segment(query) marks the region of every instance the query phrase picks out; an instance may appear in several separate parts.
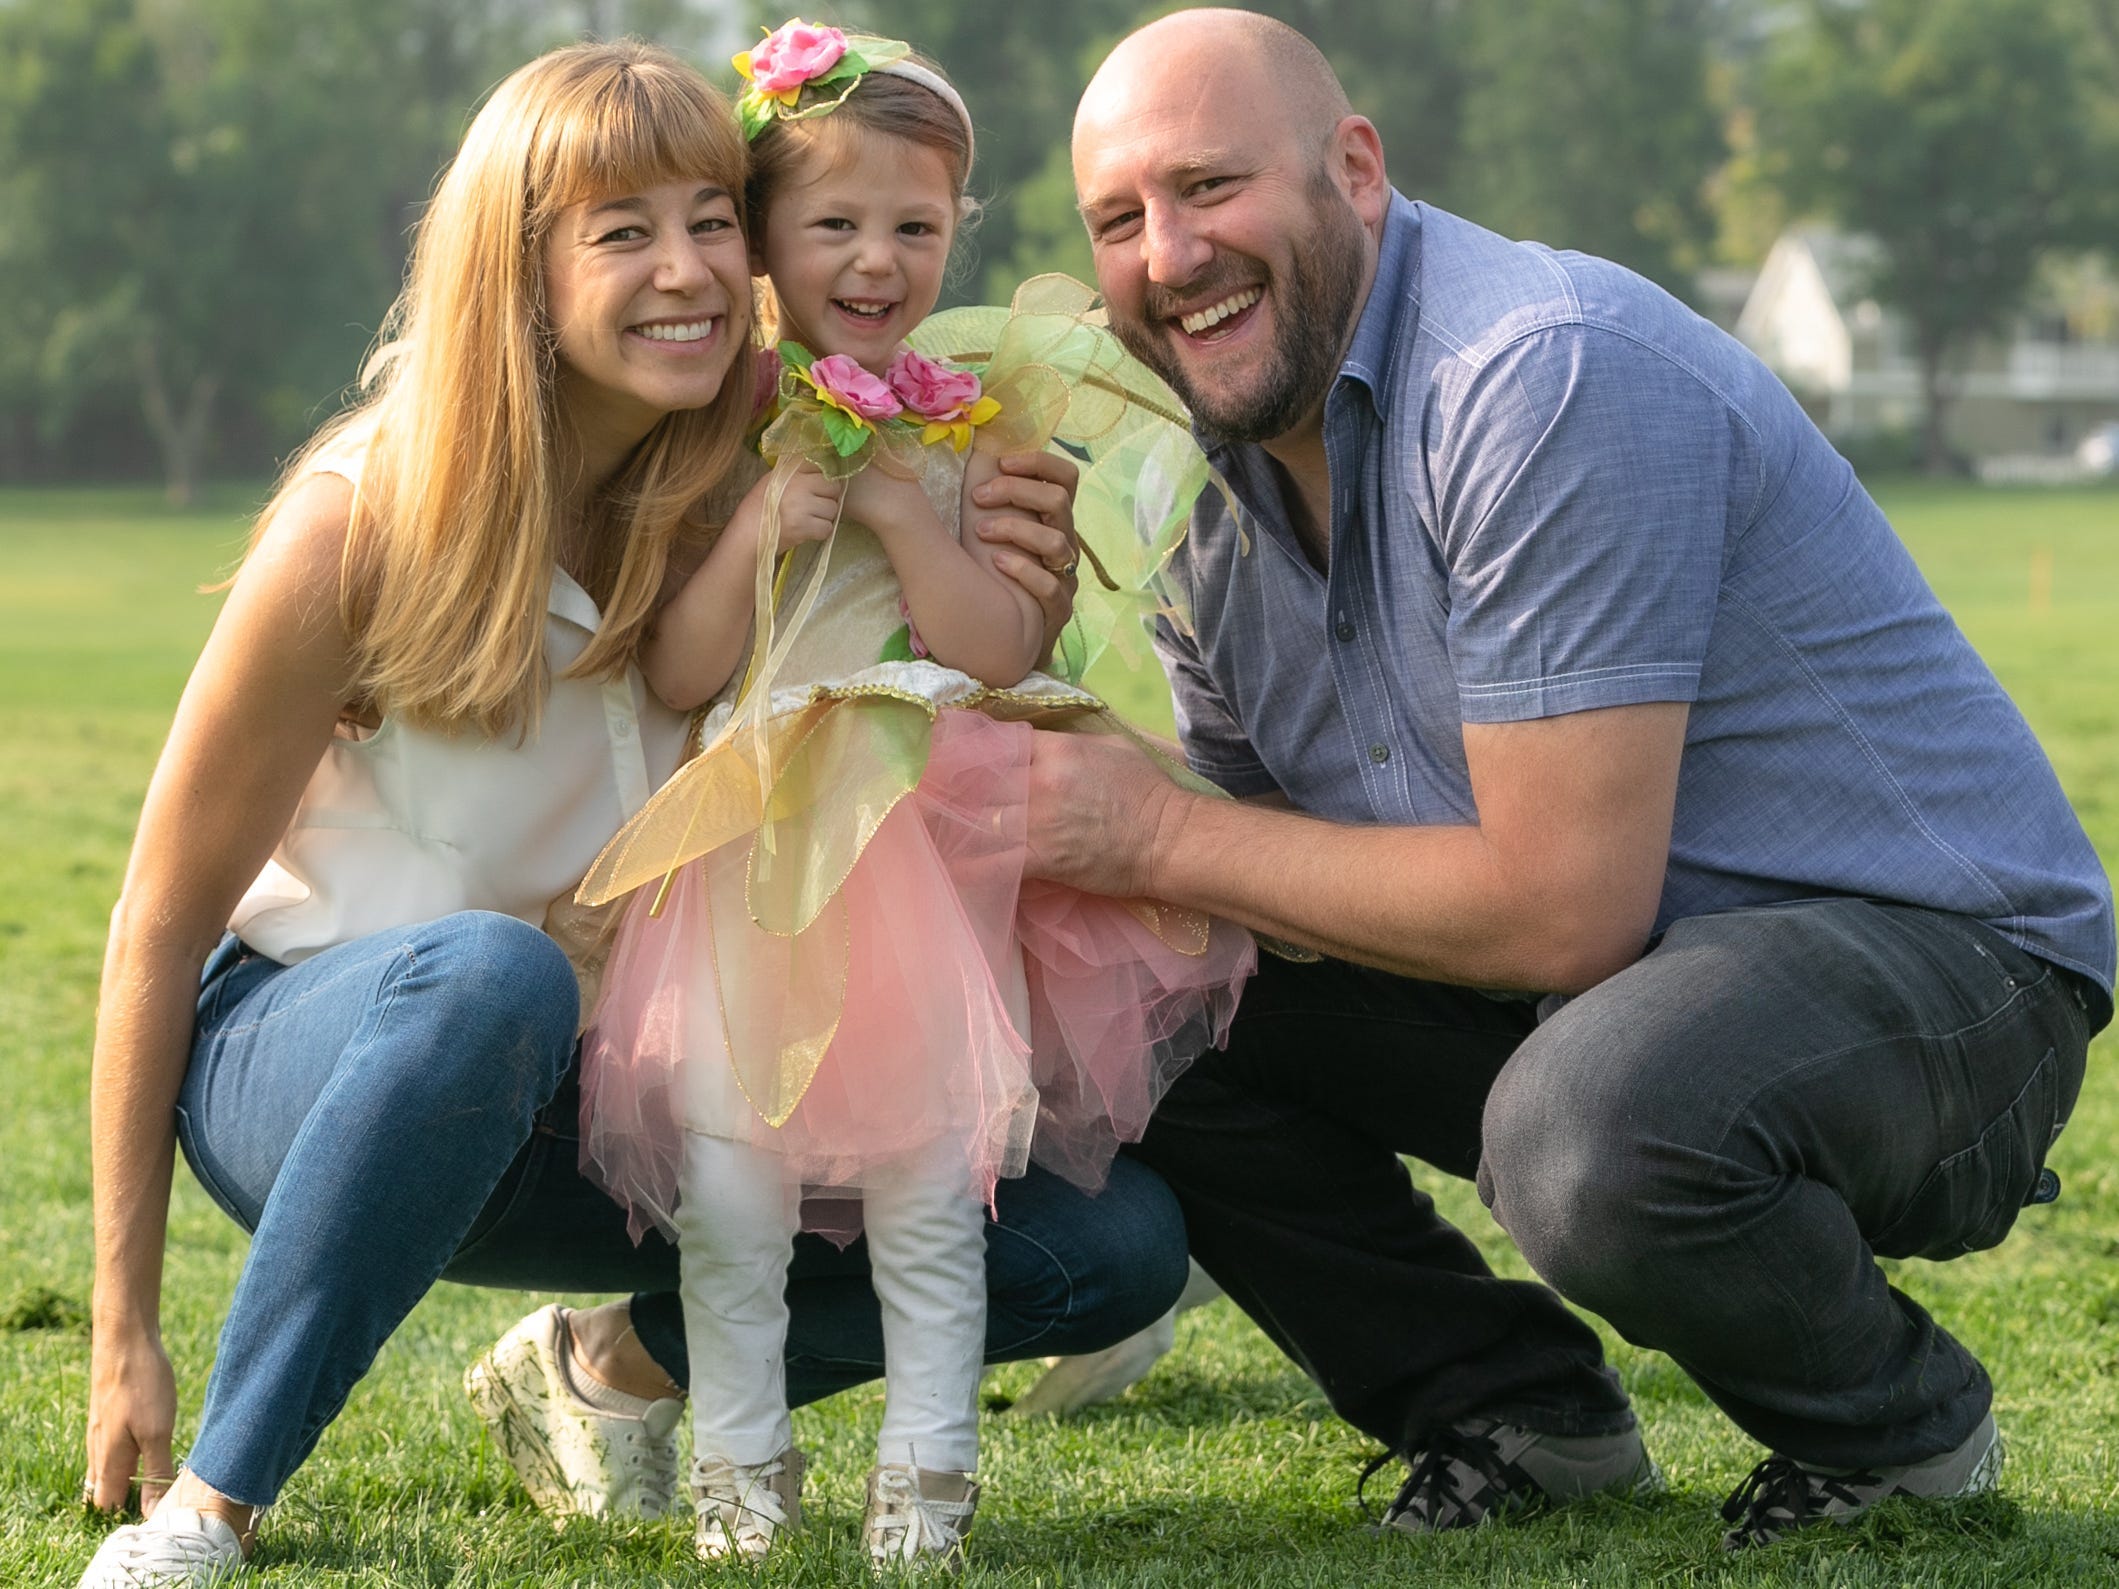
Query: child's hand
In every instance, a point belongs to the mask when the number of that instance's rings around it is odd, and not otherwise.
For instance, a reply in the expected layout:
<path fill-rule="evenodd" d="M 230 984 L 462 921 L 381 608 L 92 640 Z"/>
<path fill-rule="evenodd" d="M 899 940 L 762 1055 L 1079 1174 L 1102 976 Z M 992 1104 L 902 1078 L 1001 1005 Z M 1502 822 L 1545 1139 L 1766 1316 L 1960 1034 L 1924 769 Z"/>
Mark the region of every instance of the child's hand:
<path fill-rule="evenodd" d="M 942 530 L 940 519 L 919 480 L 899 478 L 878 467 L 866 468 L 848 482 L 845 512 L 887 541 L 894 532 L 928 528 Z"/>
<path fill-rule="evenodd" d="M 829 538 L 838 520 L 846 488 L 846 481 L 829 479 L 813 466 L 805 464 L 798 467 L 788 479 L 780 495 L 778 521 L 778 545 L 783 548 L 807 542 L 820 542 Z"/>

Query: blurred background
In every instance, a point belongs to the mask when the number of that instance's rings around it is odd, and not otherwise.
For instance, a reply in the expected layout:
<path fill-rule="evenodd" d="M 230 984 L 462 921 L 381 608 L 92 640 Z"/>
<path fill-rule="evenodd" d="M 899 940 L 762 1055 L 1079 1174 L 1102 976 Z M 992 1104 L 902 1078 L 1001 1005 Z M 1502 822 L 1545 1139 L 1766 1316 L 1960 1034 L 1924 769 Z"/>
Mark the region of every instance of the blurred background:
<path fill-rule="evenodd" d="M 1759 349 L 1858 465 L 2052 482 L 2112 471 L 2119 432 L 2119 0 L 1313 0 L 1260 6 L 1316 39 L 1382 134 L 1396 185 L 1506 233 L 1608 256 L 1645 273 Z M 260 480 L 340 401 L 394 294 L 411 230 L 442 162 L 491 84 L 542 48 L 577 37 L 632 34 L 665 42 L 729 85 L 728 55 L 784 14 L 730 0 L 0 0 L 0 483 L 157 482 L 178 505 L 211 479 Z M 907 38 L 940 60 L 964 88 L 978 124 L 984 219 L 959 265 L 953 297 L 1001 300 L 1028 273 L 1088 269 L 1067 164 L 1067 132 L 1079 87 L 1114 38 L 1169 6 L 1102 0 L 1007 6 L 949 0 L 824 5 L 810 17 Z"/>

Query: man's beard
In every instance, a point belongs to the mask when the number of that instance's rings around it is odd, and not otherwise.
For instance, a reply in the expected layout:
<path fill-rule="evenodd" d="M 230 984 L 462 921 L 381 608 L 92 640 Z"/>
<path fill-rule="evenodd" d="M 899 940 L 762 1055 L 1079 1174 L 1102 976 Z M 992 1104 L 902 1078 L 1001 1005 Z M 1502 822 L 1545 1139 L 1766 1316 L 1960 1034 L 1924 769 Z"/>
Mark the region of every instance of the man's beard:
<path fill-rule="evenodd" d="M 1185 293 L 1193 301 L 1210 300 L 1220 287 L 1259 283 L 1273 298 L 1274 339 L 1269 358 L 1248 392 L 1220 396 L 1201 390 L 1186 374 L 1165 320 L 1178 303 L 1174 294 L 1151 284 L 1140 321 L 1112 319 L 1111 328 L 1124 346 L 1172 387 L 1203 431 L 1229 442 L 1260 443 L 1285 435 L 1321 404 L 1335 377 L 1356 315 L 1365 262 L 1364 233 L 1358 216 L 1322 171 L 1310 186 L 1316 203 L 1315 228 L 1295 242 L 1284 278 L 1247 256 L 1220 256 Z"/>

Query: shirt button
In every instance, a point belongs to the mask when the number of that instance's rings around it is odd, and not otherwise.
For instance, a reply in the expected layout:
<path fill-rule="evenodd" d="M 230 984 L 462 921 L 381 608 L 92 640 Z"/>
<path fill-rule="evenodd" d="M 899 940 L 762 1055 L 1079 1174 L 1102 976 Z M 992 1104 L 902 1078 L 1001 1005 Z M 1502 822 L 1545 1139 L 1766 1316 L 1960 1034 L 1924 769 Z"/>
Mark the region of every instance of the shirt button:
<path fill-rule="evenodd" d="M 628 718 L 619 718 L 614 722 L 612 731 L 614 738 L 622 742 L 631 739 L 634 727 L 633 719 Z"/>
<path fill-rule="evenodd" d="M 1335 632 L 1337 639 L 1343 642 L 1350 642 L 1355 636 L 1355 627 L 1350 621 L 1342 620 L 1336 625 Z"/>
<path fill-rule="evenodd" d="M 1385 764 L 1389 761 L 1391 753 L 1388 746 L 1381 743 L 1370 745 L 1368 753 L 1370 760 L 1375 764 L 1380 766 Z"/>

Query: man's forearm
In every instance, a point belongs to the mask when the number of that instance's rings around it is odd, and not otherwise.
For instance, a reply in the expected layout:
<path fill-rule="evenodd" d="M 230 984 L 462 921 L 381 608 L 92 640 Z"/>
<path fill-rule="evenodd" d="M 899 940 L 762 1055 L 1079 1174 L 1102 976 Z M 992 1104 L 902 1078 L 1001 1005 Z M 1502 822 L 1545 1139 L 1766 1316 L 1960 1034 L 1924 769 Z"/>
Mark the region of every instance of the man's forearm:
<path fill-rule="evenodd" d="M 1398 974 L 1479 987 L 1571 992 L 1593 984 L 1639 953 L 1641 933 L 1627 924 L 1595 919 L 1505 867 L 1477 827 L 1361 827 L 1334 823 L 1296 813 L 1186 795 L 1170 801 L 1161 814 L 1150 860 L 1154 895 L 1232 919 L 1251 929 Z"/>

